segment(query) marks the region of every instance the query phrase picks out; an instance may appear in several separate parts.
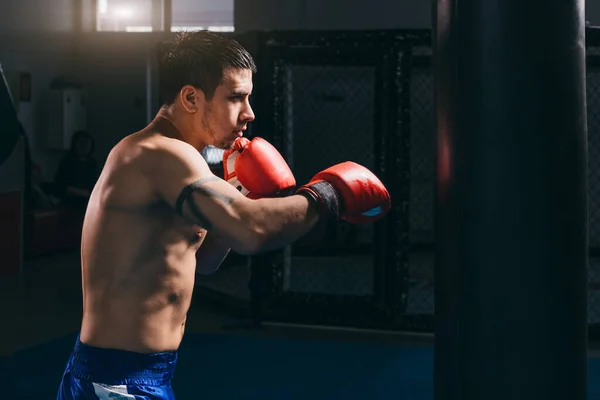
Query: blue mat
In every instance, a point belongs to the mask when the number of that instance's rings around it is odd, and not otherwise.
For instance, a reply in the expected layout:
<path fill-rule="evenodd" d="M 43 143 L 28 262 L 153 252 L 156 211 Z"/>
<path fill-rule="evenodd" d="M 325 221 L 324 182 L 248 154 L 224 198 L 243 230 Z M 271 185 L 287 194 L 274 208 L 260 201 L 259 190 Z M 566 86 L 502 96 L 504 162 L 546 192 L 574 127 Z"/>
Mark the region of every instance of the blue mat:
<path fill-rule="evenodd" d="M 432 347 L 398 346 L 320 341 L 304 341 L 240 336 L 201 334 L 187 334 L 180 350 L 180 360 L 172 383 L 178 400 L 195 399 L 238 399 L 251 400 L 284 399 L 288 400 L 303 399 L 319 400 L 324 399 L 378 399 L 399 398 L 409 400 L 433 400 L 433 351 Z M 76 336 L 68 336 L 0 360 L 2 399 L 36 400 L 53 399 Z M 589 400 L 600 400 L 600 359 L 589 359 Z"/>

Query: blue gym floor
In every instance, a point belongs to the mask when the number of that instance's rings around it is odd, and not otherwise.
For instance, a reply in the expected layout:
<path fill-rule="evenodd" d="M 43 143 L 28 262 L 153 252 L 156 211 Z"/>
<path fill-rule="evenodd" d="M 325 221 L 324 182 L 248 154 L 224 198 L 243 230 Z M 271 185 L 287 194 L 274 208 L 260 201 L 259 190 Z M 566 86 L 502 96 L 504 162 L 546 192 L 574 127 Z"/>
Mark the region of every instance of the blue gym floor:
<path fill-rule="evenodd" d="M 195 399 L 293 400 L 298 399 L 318 400 L 323 399 L 387 399 L 392 397 L 408 400 L 433 400 L 433 348 L 425 345 L 387 345 L 309 340 L 292 340 L 240 335 L 210 334 L 187 334 L 181 346 L 179 364 L 172 384 L 178 400 Z M 1 398 L 15 400 L 42 400 L 55 398 L 57 387 L 75 339 L 73 335 L 0 359 Z M 600 400 L 600 358 L 589 358 L 589 400 Z"/>

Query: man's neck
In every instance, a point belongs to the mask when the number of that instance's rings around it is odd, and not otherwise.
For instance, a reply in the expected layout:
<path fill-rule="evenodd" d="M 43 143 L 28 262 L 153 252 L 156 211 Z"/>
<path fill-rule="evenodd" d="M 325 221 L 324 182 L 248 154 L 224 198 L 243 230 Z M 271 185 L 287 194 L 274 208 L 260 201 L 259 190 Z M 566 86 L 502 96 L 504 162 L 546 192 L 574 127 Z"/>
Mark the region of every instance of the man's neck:
<path fill-rule="evenodd" d="M 161 134 L 181 140 L 191 145 L 199 151 L 201 151 L 206 145 L 184 124 L 180 123 L 178 119 L 174 117 L 172 110 L 167 108 L 161 108 L 158 112 L 155 119 L 152 123 Z"/>

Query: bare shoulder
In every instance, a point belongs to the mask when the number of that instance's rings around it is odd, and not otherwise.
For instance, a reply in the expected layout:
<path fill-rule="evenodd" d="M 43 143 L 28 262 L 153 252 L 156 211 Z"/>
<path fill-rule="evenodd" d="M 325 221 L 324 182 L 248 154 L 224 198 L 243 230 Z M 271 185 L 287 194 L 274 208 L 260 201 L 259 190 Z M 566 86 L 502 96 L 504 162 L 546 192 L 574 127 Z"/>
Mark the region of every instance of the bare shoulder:
<path fill-rule="evenodd" d="M 106 165 L 109 170 L 125 171 L 130 170 L 149 176 L 154 176 L 162 171 L 185 167 L 196 168 L 201 168 L 207 165 L 199 152 L 192 146 L 185 142 L 158 134 L 144 132 L 142 131 L 128 136 L 115 145 L 109 154 Z"/>
<path fill-rule="evenodd" d="M 168 137 L 158 135 L 145 140 L 141 145 L 144 156 L 144 165 L 149 175 L 153 177 L 163 176 L 166 173 L 175 173 L 178 175 L 182 173 L 202 174 L 209 168 L 199 151 L 187 143 L 177 139 L 173 139 Z"/>
<path fill-rule="evenodd" d="M 157 202 L 157 188 L 162 182 L 175 181 L 185 179 L 189 175 L 202 175 L 204 170 L 209 168 L 198 151 L 185 142 L 154 133 L 141 131 L 127 136 L 117 143 L 110 152 L 108 156 L 100 178 L 101 197 L 104 204 L 119 207 L 138 207 Z"/>

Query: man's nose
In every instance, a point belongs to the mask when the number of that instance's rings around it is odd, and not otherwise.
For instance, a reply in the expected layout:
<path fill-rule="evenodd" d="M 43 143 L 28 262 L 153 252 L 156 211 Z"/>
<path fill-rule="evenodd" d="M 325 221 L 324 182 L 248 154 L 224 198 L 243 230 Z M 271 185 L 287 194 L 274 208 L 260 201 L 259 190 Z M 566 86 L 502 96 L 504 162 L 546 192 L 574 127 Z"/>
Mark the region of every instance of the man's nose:
<path fill-rule="evenodd" d="M 251 106 L 248 104 L 246 108 L 243 111 L 241 115 L 241 120 L 247 122 L 253 121 L 255 119 L 255 115 Z"/>

